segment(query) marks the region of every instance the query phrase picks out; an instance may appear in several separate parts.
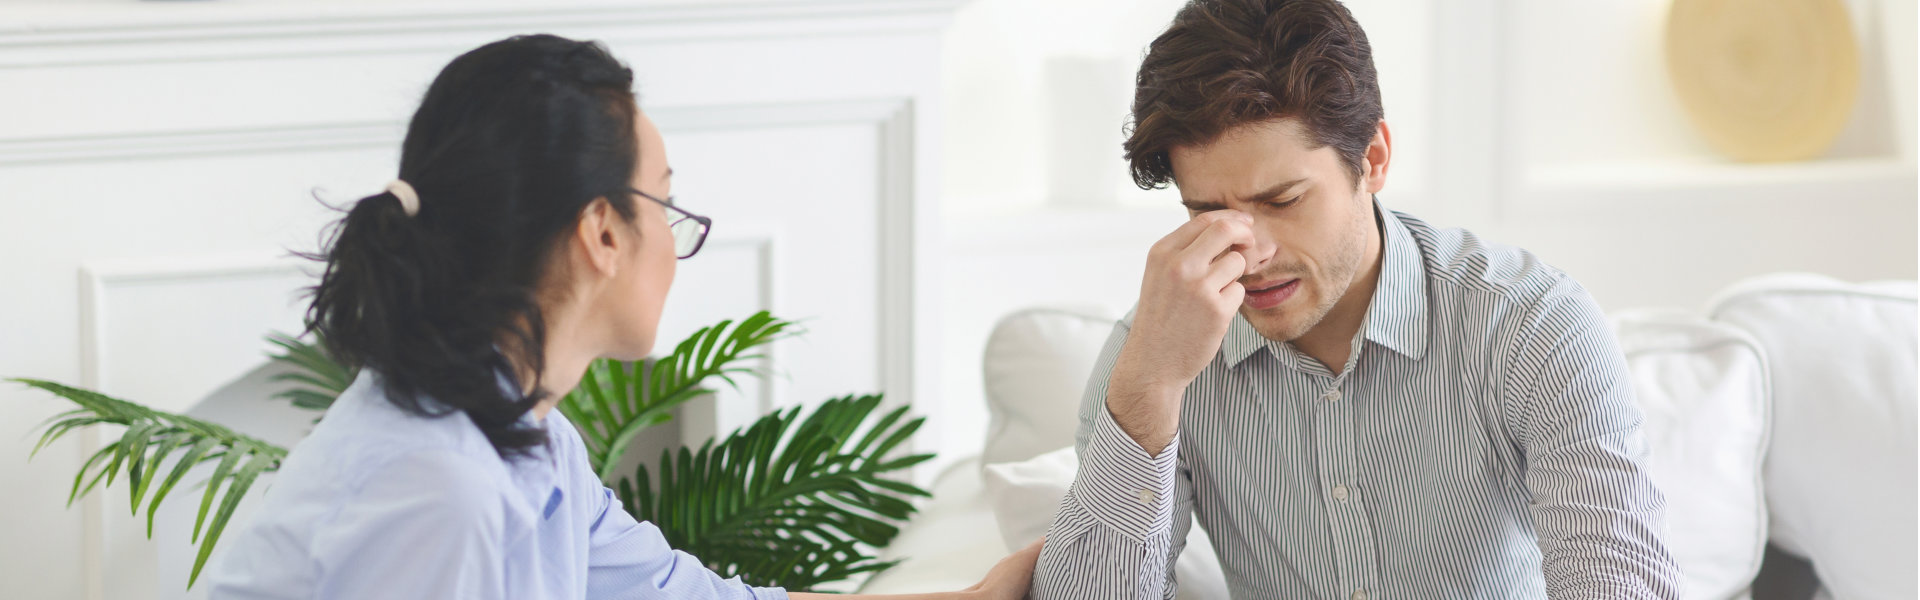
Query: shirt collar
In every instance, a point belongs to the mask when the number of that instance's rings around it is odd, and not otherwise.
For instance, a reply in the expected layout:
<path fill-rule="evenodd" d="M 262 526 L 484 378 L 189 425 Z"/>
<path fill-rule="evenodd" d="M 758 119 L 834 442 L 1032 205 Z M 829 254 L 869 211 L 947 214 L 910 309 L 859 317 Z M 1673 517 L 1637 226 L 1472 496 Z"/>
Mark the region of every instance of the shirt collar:
<path fill-rule="evenodd" d="M 1411 359 L 1420 359 L 1424 354 L 1429 336 L 1428 303 L 1424 258 L 1418 245 L 1397 214 L 1380 205 L 1376 197 L 1375 206 L 1382 224 L 1385 251 L 1380 278 L 1368 310 L 1366 337 Z"/>
<path fill-rule="evenodd" d="M 1381 228 L 1383 251 L 1381 271 L 1363 323 L 1364 338 L 1416 360 L 1424 356 L 1428 335 L 1428 307 L 1424 263 L 1419 247 L 1397 214 L 1386 209 L 1375 197 L 1374 203 L 1377 220 Z M 1229 367 L 1236 366 L 1270 343 L 1242 315 L 1236 315 L 1222 344 L 1222 356 Z"/>

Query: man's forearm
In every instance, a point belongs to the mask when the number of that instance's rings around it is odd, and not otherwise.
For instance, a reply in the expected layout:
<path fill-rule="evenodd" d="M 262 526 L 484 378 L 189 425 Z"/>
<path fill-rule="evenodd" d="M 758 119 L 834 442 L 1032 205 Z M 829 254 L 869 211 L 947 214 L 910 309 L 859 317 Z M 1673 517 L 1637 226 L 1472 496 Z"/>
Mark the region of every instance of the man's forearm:
<path fill-rule="evenodd" d="M 1185 387 L 1185 382 L 1155 382 L 1137 376 L 1141 369 L 1136 368 L 1133 348 L 1127 347 L 1117 360 L 1107 388 L 1106 407 L 1119 428 L 1151 456 L 1158 456 L 1173 439 L 1179 428 L 1179 414 Z"/>
<path fill-rule="evenodd" d="M 1036 573 L 1033 597 L 1037 600 L 1162 600 L 1169 584 L 1166 574 L 1172 559 L 1171 536 L 1176 505 L 1179 441 L 1178 433 L 1170 434 L 1158 453 L 1151 454 L 1119 426 L 1103 403 L 1086 406 L 1085 441 L 1079 447 L 1080 469 L 1052 525 Z M 1090 403 L 1100 397 L 1089 395 Z"/>

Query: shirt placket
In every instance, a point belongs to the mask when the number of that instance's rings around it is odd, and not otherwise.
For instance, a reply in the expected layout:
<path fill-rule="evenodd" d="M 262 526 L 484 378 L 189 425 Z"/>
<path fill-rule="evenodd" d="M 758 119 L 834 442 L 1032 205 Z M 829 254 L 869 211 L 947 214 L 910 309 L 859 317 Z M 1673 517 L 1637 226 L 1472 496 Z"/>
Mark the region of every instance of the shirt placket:
<path fill-rule="evenodd" d="M 1364 600 L 1380 597 L 1377 590 L 1377 550 L 1373 544 L 1374 536 L 1363 492 L 1356 484 L 1359 478 L 1356 448 L 1352 388 L 1348 382 L 1358 360 L 1350 360 L 1337 378 L 1313 361 L 1304 361 L 1315 382 L 1321 386 L 1314 401 L 1314 436 L 1319 492 L 1330 528 L 1339 587 L 1331 597 Z"/>

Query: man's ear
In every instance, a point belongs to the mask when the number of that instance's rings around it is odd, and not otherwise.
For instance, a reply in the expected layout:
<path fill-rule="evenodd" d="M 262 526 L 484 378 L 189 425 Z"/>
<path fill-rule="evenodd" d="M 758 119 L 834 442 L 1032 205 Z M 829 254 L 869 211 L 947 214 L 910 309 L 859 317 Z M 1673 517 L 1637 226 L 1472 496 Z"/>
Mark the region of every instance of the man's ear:
<path fill-rule="evenodd" d="M 1369 194 L 1376 194 L 1384 187 L 1391 156 L 1391 135 L 1386 121 L 1382 120 L 1377 125 L 1376 134 L 1365 151 L 1363 159 L 1364 171 L 1360 182 L 1362 190 Z"/>
<path fill-rule="evenodd" d="M 621 221 L 610 203 L 604 198 L 596 198 L 583 208 L 577 223 L 574 245 L 582 251 L 587 263 L 598 273 L 605 276 L 611 276 L 617 273 L 619 252 L 624 241 L 613 226 Z"/>

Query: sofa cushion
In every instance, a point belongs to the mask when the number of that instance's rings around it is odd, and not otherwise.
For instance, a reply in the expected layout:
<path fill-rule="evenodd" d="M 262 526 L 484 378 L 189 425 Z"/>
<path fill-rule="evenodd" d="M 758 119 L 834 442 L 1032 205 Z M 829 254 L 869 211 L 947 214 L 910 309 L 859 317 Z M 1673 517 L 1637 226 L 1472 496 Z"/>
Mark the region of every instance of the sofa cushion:
<path fill-rule="evenodd" d="M 1708 311 L 1714 320 L 1742 328 L 1760 343 L 1767 355 L 1774 401 L 1772 439 L 1764 470 L 1772 540 L 1781 548 L 1808 558 L 1826 590 L 1837 600 L 1911 599 L 1916 597 L 1916 395 L 1917 325 L 1914 283 L 1849 284 L 1816 275 L 1770 276 L 1738 284 L 1720 296 Z"/>
<path fill-rule="evenodd" d="M 983 464 L 1025 460 L 1073 444 L 1081 398 L 1095 362 L 1117 319 L 1091 310 L 1067 308 L 1031 308 L 1009 314 L 996 325 L 987 343 L 983 363 L 986 399 L 990 413 L 989 428 L 981 458 Z"/>
<path fill-rule="evenodd" d="M 1646 419 L 1650 474 L 1667 495 L 1669 541 L 1687 581 L 1690 598 L 1728 598 L 1743 594 L 1757 571 L 1765 544 L 1765 503 L 1757 473 L 1766 448 L 1768 406 L 1762 352 L 1741 330 L 1695 317 L 1647 312 L 1621 314 L 1615 321 Z M 987 396 L 993 418 L 983 457 L 986 490 L 1005 541 L 1011 548 L 1044 534 L 1076 470 L 1071 446 L 1085 380 L 1115 320 L 1087 311 L 1030 308 L 1005 317 L 990 338 L 986 355 Z M 1205 534 L 1197 526 L 1178 567 L 1183 597 L 1206 597 L 1210 589 L 1224 590 L 1224 580 Z"/>
<path fill-rule="evenodd" d="M 971 457 L 949 466 L 926 488 L 934 495 L 877 557 L 884 561 L 900 561 L 897 565 L 873 576 L 859 587 L 859 593 L 880 595 L 949 592 L 975 585 L 1007 553 L 998 537 L 991 534 L 993 523 L 992 509 L 984 493 L 978 465 Z M 823 589 L 817 591 L 844 591 L 848 590 Z"/>
<path fill-rule="evenodd" d="M 1760 567 L 1766 541 L 1766 513 L 1760 471 L 1767 445 L 1769 402 L 1764 356 L 1756 343 L 1741 330 L 1694 316 L 1665 312 L 1618 312 L 1612 319 L 1633 380 L 1638 405 L 1645 416 L 1643 428 L 1649 474 L 1666 498 L 1667 543 L 1681 569 L 1688 598 L 1717 600 L 1744 596 Z"/>
<path fill-rule="evenodd" d="M 1046 533 L 1077 473 L 1078 461 L 1074 448 L 1070 446 L 1024 461 L 986 465 L 984 472 L 984 485 L 1003 539 L 1009 548 L 1023 547 Z M 1229 597 L 1223 572 L 1209 538 L 1200 526 L 1190 527 L 1185 546 L 1175 564 L 1178 600 L 1224 600 Z"/>

